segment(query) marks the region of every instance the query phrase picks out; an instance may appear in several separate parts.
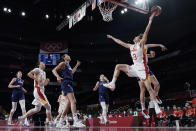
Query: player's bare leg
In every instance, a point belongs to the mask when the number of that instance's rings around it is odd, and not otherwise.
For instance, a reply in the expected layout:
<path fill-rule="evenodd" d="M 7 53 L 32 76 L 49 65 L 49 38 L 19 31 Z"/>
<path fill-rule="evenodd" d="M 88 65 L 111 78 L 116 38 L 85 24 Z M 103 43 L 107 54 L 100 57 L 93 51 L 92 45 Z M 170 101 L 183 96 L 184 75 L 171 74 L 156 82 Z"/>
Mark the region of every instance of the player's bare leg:
<path fill-rule="evenodd" d="M 155 108 L 156 114 L 162 113 L 161 112 L 161 111 L 159 107 L 157 102 L 156 101 L 156 97 L 154 91 L 151 86 L 151 82 L 149 80 L 145 80 L 143 81 L 150 95 L 150 97 L 152 100 L 155 106 Z"/>
<path fill-rule="evenodd" d="M 160 85 L 159 82 L 155 76 L 156 75 L 151 75 L 153 76 L 150 76 L 152 84 L 153 84 L 154 88 L 154 92 L 159 104 L 162 104 L 162 102 L 158 95 L 160 89 Z"/>
<path fill-rule="evenodd" d="M 124 64 L 117 64 L 114 71 L 113 78 L 111 82 L 107 84 L 104 84 L 105 87 L 110 88 L 113 92 L 115 89 L 115 83 L 118 78 L 118 77 L 120 73 L 120 71 L 122 71 L 127 74 L 128 72 L 128 65 Z"/>
<path fill-rule="evenodd" d="M 19 103 L 22 111 L 22 115 L 25 115 L 26 114 L 25 101 L 26 100 L 20 100 Z M 29 126 L 29 123 L 26 117 L 25 121 L 24 126 Z"/>
<path fill-rule="evenodd" d="M 70 102 L 67 95 L 66 97 L 65 95 L 66 99 L 66 103 L 65 108 L 63 112 L 60 117 L 59 124 L 57 124 L 57 127 L 62 128 L 63 128 L 63 123 L 65 119 L 65 117 L 67 114 L 70 108 Z M 64 128 L 69 128 L 66 126 L 64 126 Z"/>
<path fill-rule="evenodd" d="M 44 105 L 44 106 L 46 110 L 46 115 L 50 123 L 52 120 L 51 107 L 52 106 L 48 103 Z"/>
<path fill-rule="evenodd" d="M 17 102 L 12 102 L 12 108 L 10 112 L 10 114 L 8 120 L 8 125 L 11 125 L 12 117 L 14 113 L 16 110 L 17 106 Z"/>
<path fill-rule="evenodd" d="M 18 117 L 19 121 L 23 121 L 30 116 L 31 116 L 36 113 L 40 111 L 41 110 L 41 106 L 37 105 L 36 104 L 35 108 L 32 109 L 27 112 L 27 113 L 20 117 Z"/>
<path fill-rule="evenodd" d="M 140 81 L 138 81 L 138 82 L 140 89 L 140 102 L 142 110 L 142 116 L 143 114 L 144 118 L 149 119 L 150 118 L 146 109 L 145 104 L 145 96 L 146 88 L 144 82 Z"/>

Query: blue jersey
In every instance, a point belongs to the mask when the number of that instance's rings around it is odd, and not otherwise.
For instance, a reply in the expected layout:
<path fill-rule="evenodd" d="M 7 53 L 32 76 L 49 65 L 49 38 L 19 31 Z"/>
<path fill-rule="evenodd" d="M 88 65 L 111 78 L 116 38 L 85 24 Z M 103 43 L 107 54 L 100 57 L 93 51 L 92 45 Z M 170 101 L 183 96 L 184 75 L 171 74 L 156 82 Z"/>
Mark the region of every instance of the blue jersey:
<path fill-rule="evenodd" d="M 21 100 L 24 100 L 25 99 L 24 95 L 24 91 L 22 90 L 23 86 L 23 82 L 24 82 L 22 79 L 18 78 L 16 78 L 16 80 L 13 85 L 20 85 L 20 88 L 13 88 L 12 95 L 12 102 L 17 102 Z"/>
<path fill-rule="evenodd" d="M 99 81 L 98 87 L 99 93 L 99 102 L 106 102 L 104 103 L 109 104 L 109 99 L 108 88 L 107 88 L 102 85 L 108 83 L 105 81 Z"/>
<path fill-rule="evenodd" d="M 20 85 L 20 88 L 13 88 L 13 92 L 16 91 L 24 91 L 22 90 L 24 81 L 22 79 L 18 78 L 16 78 L 16 80 L 13 85 L 16 85 L 14 86 L 19 85 Z"/>
<path fill-rule="evenodd" d="M 99 94 L 103 94 L 108 95 L 108 88 L 107 88 L 102 85 L 108 83 L 105 81 L 99 81 L 98 88 Z"/>
<path fill-rule="evenodd" d="M 72 68 L 70 67 L 69 63 L 66 63 L 66 65 L 65 69 L 62 70 L 63 79 L 66 79 L 73 80 Z"/>

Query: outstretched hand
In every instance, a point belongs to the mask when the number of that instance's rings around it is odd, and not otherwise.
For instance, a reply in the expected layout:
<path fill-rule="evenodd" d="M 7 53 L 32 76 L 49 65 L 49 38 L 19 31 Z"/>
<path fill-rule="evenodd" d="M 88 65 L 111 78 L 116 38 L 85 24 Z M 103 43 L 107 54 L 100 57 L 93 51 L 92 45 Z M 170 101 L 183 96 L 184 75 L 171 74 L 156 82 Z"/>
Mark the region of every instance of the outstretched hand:
<path fill-rule="evenodd" d="M 163 45 L 161 45 L 161 50 L 164 51 L 169 50 Z"/>
<path fill-rule="evenodd" d="M 77 65 L 80 66 L 81 64 L 81 63 L 78 59 L 77 61 Z"/>
<path fill-rule="evenodd" d="M 107 35 L 107 38 L 112 38 L 112 36 L 111 35 Z"/>

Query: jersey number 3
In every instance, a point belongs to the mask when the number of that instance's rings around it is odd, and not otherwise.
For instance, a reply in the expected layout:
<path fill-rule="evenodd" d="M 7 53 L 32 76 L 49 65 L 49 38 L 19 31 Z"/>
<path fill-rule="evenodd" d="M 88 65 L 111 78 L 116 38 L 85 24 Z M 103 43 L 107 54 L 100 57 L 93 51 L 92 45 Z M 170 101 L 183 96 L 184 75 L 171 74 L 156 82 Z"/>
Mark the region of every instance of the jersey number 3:
<path fill-rule="evenodd" d="M 133 59 L 136 60 L 137 60 L 137 58 L 136 54 L 133 54 Z"/>

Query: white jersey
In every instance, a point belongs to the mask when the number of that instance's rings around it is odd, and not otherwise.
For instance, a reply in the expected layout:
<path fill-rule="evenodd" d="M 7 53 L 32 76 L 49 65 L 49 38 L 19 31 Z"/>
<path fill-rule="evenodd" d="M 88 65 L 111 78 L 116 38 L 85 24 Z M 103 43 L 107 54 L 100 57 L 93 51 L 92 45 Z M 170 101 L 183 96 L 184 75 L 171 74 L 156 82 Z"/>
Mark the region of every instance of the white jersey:
<path fill-rule="evenodd" d="M 39 68 L 35 68 L 33 71 L 39 74 L 38 75 L 37 77 L 36 75 L 37 79 L 35 80 L 34 81 L 34 87 L 38 87 L 44 89 L 44 84 L 46 79 L 46 75 L 45 71 L 44 71 Z"/>
<path fill-rule="evenodd" d="M 39 76 L 34 76 L 38 78 L 35 80 L 34 81 L 34 93 L 33 93 L 35 98 L 32 103 L 34 105 L 39 105 L 41 106 L 46 104 L 49 103 L 46 96 L 44 92 L 45 92 L 44 84 L 46 79 L 46 73 L 42 70 L 38 68 L 35 68 L 33 71 L 39 74 L 37 75 Z"/>
<path fill-rule="evenodd" d="M 128 66 L 128 70 L 127 75 L 130 77 L 139 77 L 141 81 L 142 80 L 146 80 L 148 79 L 149 81 L 149 75 L 147 63 L 148 59 L 147 61 L 147 56 L 146 51 L 147 53 L 147 47 L 141 48 L 139 43 L 137 43 L 135 44 L 130 46 L 131 56 L 134 64 L 130 66 Z"/>
<path fill-rule="evenodd" d="M 146 48 L 148 47 L 145 48 L 144 46 L 144 49 L 140 47 L 140 43 L 136 43 L 136 44 L 130 46 L 130 49 L 131 55 L 134 65 L 143 65 L 147 63 L 146 56 L 147 58 L 146 50 L 147 52 Z"/>

